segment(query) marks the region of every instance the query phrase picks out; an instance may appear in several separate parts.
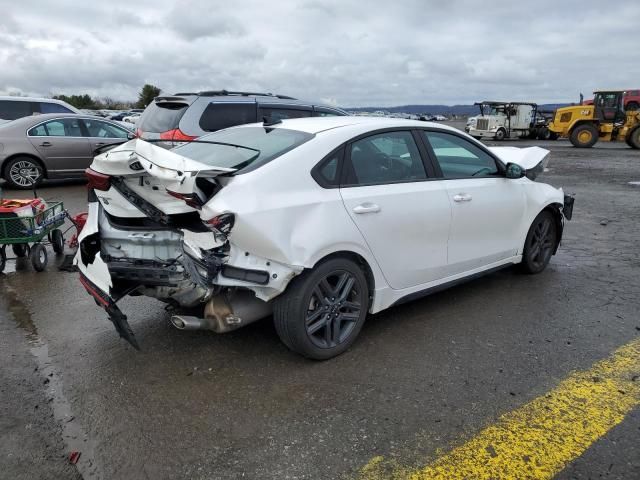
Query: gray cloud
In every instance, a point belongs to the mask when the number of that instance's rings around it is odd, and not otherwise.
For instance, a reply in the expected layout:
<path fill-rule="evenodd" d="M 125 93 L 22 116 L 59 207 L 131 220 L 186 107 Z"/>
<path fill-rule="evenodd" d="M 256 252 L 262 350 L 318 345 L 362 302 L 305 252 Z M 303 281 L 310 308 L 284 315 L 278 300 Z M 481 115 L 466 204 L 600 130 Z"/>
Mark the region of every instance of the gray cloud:
<path fill-rule="evenodd" d="M 640 57 L 634 42 L 640 22 L 640 4 L 632 0 L 616 2 L 616 9 L 605 9 L 599 1 L 539 1 L 534 4 L 499 0 L 479 7 L 478 1 L 452 0 L 448 2 L 398 1 L 313 0 L 281 2 L 242 0 L 236 2 L 176 1 L 161 8 L 152 0 L 111 0 L 110 5 L 67 0 L 31 2 L 23 7 L 10 0 L 0 0 L 0 43 L 0 93 L 19 91 L 29 94 L 80 93 L 133 100 L 144 82 L 154 83 L 167 92 L 218 88 L 272 91 L 312 100 L 325 99 L 344 106 L 391 105 L 418 103 L 467 103 L 486 98 L 531 100 L 541 102 L 576 100 L 580 92 L 587 94 L 597 88 L 630 88 L 640 86 Z"/>

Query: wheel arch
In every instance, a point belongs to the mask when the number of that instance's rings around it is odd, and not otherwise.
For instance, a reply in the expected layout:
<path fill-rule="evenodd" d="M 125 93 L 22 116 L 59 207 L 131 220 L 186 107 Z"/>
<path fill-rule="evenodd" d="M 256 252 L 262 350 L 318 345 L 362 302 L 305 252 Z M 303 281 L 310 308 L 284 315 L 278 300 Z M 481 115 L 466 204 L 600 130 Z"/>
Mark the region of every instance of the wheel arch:
<path fill-rule="evenodd" d="M 47 168 L 45 164 L 42 159 L 35 155 L 30 153 L 17 153 L 11 155 L 4 160 L 0 169 L 0 177 L 5 178 L 6 170 L 7 166 L 9 162 L 16 158 L 22 157 L 26 157 L 36 161 L 41 166 L 43 170 L 43 174 L 44 178 L 48 178 L 48 173 Z"/>
<path fill-rule="evenodd" d="M 588 124 L 593 125 L 597 129 L 599 125 L 599 121 L 595 119 L 580 119 L 578 120 L 577 120 L 572 124 L 568 130 L 568 135 L 571 135 L 574 130 L 578 127 L 582 125 Z"/>
<path fill-rule="evenodd" d="M 315 268 L 319 265 L 329 260 L 336 258 L 345 258 L 353 261 L 361 267 L 365 276 L 369 290 L 370 303 L 372 302 L 376 284 L 374 273 L 368 261 L 361 255 L 355 252 L 346 250 L 339 250 L 326 255 L 316 261 L 312 268 Z"/>

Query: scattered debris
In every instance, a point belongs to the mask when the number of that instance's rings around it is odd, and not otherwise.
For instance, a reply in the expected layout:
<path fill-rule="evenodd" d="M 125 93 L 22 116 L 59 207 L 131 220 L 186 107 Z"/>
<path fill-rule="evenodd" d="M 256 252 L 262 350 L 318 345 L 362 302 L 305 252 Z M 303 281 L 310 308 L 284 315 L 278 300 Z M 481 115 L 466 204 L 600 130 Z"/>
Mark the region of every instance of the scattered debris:
<path fill-rule="evenodd" d="M 640 181 L 632 181 L 628 182 L 629 185 L 634 186 L 640 186 Z"/>
<path fill-rule="evenodd" d="M 600 225 L 605 226 L 609 223 L 609 220 L 608 219 L 604 219 L 600 221 Z"/>
<path fill-rule="evenodd" d="M 72 451 L 69 456 L 69 462 L 73 465 L 77 464 L 81 455 L 81 452 L 77 451 Z"/>

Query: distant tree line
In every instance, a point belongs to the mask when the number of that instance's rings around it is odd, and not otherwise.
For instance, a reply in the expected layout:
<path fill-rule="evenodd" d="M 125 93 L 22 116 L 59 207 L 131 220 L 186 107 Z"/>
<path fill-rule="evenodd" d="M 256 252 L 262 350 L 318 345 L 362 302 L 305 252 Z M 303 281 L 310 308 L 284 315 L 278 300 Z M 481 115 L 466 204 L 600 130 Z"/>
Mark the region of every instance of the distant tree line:
<path fill-rule="evenodd" d="M 121 110 L 133 108 L 145 108 L 157 96 L 161 94 L 161 89 L 151 84 L 145 84 L 139 92 L 137 101 L 127 101 L 115 100 L 109 97 L 94 98 L 87 94 L 79 95 L 66 95 L 62 94 L 56 95 L 52 95 L 54 99 L 62 100 L 79 109 L 100 109 Z"/>

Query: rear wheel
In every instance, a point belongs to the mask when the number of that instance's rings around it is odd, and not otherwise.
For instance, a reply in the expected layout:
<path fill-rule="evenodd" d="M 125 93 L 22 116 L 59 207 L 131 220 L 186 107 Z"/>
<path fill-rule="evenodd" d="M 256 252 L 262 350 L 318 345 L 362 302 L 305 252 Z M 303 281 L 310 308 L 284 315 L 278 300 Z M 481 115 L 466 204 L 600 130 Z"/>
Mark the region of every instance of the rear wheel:
<path fill-rule="evenodd" d="M 570 135 L 570 140 L 573 146 L 579 148 L 590 148 L 597 142 L 598 138 L 598 130 L 596 126 L 592 124 L 583 124 L 579 125 L 573 129 Z"/>
<path fill-rule="evenodd" d="M 43 244 L 39 243 L 35 243 L 31 249 L 30 255 L 30 259 L 33 267 L 36 271 L 40 272 L 45 270 L 48 260 L 47 251 Z"/>
<path fill-rule="evenodd" d="M 323 360 L 337 356 L 349 348 L 359 333 L 367 315 L 369 295 L 367 282 L 364 274 L 358 264 L 346 258 L 336 258 L 327 261 L 293 279 L 286 291 L 274 301 L 274 322 L 276 330 L 282 341 L 292 350 L 310 359 Z"/>
<path fill-rule="evenodd" d="M 13 244 L 12 247 L 13 252 L 16 256 L 20 258 L 25 257 L 28 251 L 28 245 L 26 244 Z"/>
<path fill-rule="evenodd" d="M 558 133 L 550 131 L 548 132 L 550 133 L 549 138 L 551 140 L 557 140 L 559 137 Z"/>
<path fill-rule="evenodd" d="M 51 233 L 51 241 L 53 250 L 56 254 L 60 254 L 64 252 L 64 238 L 62 232 L 58 229 L 54 229 Z"/>
<path fill-rule="evenodd" d="M 548 211 L 542 211 L 534 220 L 526 237 L 521 266 L 522 270 L 527 273 L 534 274 L 542 272 L 548 264 L 555 248 L 557 239 L 557 228 L 555 219 L 552 213 Z"/>
<path fill-rule="evenodd" d="M 4 171 L 4 177 L 12 187 L 22 189 L 28 189 L 39 186 L 43 179 L 44 175 L 43 168 L 37 160 L 29 157 L 18 157 L 9 161 Z"/>
<path fill-rule="evenodd" d="M 627 142 L 632 148 L 636 149 L 640 149 L 640 126 L 638 126 L 630 133 L 628 137 Z"/>
<path fill-rule="evenodd" d="M 549 140 L 550 136 L 550 132 L 551 133 L 548 128 L 544 127 L 539 129 L 537 138 L 540 140 Z"/>

